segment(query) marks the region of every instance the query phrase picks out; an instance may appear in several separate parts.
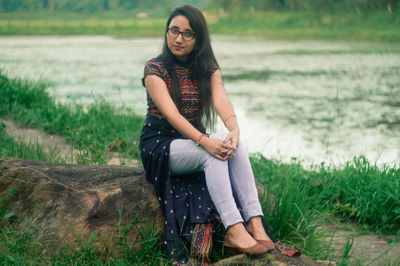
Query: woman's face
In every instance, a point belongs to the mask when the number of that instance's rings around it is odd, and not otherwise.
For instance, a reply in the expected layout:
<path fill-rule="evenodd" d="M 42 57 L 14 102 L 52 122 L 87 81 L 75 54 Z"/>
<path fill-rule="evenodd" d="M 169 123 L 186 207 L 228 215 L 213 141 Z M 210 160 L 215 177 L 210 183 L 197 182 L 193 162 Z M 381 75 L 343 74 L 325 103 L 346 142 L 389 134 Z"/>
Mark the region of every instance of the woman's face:
<path fill-rule="evenodd" d="M 180 60 L 184 61 L 188 59 L 189 54 L 193 51 L 196 41 L 196 36 L 192 39 L 185 37 L 180 33 L 176 36 L 174 36 L 167 31 L 167 43 L 168 47 L 173 54 Z M 178 15 L 173 18 L 170 23 L 168 29 L 174 29 L 175 34 L 177 31 L 182 32 L 194 32 L 190 26 L 189 21 L 186 17 L 182 15 Z"/>

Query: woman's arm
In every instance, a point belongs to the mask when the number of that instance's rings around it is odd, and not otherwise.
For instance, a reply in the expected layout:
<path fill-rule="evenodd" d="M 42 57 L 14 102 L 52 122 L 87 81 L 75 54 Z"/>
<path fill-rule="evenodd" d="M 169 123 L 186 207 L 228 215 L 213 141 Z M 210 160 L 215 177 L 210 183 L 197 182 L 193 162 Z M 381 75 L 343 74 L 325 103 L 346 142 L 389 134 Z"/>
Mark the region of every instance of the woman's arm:
<path fill-rule="evenodd" d="M 148 75 L 145 79 L 145 85 L 148 92 L 150 96 L 154 102 L 157 106 L 159 110 L 165 117 L 173 127 L 183 135 L 195 141 L 200 137 L 202 133 L 195 128 L 187 119 L 180 114 L 169 93 L 165 83 L 161 78 L 155 75 Z M 233 146 L 216 139 L 211 139 L 207 137 L 203 137 L 200 141 L 200 145 L 210 153 L 218 159 L 225 160 L 229 158 L 227 154 L 222 151 L 234 148 Z"/>
<path fill-rule="evenodd" d="M 226 93 L 222 80 L 221 72 L 218 69 L 211 77 L 211 84 L 212 98 L 213 104 L 219 116 L 222 120 L 227 128 L 230 132 L 224 141 L 226 142 L 230 141 L 232 145 L 236 148 L 238 144 L 240 132 L 235 113 L 232 105 Z M 233 151 L 232 150 L 228 152 L 230 155 Z"/>

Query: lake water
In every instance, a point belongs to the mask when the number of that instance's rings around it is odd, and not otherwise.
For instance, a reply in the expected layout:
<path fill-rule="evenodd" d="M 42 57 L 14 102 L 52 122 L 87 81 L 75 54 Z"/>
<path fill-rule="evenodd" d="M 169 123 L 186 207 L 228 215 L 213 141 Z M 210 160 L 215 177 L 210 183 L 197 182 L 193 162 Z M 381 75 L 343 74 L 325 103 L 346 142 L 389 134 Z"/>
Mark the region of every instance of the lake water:
<path fill-rule="evenodd" d="M 268 157 L 288 162 L 295 158 L 305 165 L 318 164 L 322 161 L 339 165 L 355 156 L 364 155 L 370 160 L 379 164 L 400 164 L 400 47 L 395 44 L 354 43 L 325 41 L 273 41 L 264 39 L 221 36 L 212 36 L 213 47 L 224 77 L 226 90 L 235 107 L 241 129 L 241 136 L 250 152 L 259 152 Z M 140 82 L 145 61 L 159 54 L 162 44 L 161 38 L 145 39 L 114 39 L 110 37 L 83 36 L 79 37 L 0 37 L 0 65 L 9 75 L 37 80 L 42 79 L 52 84 L 49 90 L 59 101 L 66 102 L 74 100 L 85 104 L 91 102 L 96 95 L 100 95 L 116 105 L 123 104 L 141 114 L 145 114 L 145 91 Z M 219 123 L 218 131 L 224 130 Z"/>

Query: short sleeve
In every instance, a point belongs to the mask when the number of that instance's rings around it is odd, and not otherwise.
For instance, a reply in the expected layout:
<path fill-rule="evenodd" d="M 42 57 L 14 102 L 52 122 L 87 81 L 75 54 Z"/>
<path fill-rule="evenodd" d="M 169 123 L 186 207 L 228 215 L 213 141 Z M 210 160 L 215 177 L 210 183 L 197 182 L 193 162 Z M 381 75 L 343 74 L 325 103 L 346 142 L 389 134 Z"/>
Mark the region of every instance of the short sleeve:
<path fill-rule="evenodd" d="M 162 62 L 159 62 L 153 59 L 151 59 L 145 64 L 143 77 L 142 80 L 142 84 L 145 88 L 145 78 L 149 75 L 154 75 L 158 76 L 163 79 L 165 78 L 166 72 L 165 68 L 163 67 Z"/>

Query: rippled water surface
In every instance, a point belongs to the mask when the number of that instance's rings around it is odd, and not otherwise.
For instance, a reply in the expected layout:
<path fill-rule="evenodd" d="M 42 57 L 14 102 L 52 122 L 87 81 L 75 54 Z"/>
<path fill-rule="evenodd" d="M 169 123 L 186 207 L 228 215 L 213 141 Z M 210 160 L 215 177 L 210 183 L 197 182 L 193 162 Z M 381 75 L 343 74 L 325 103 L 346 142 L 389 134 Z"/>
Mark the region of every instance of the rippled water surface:
<path fill-rule="evenodd" d="M 400 47 L 395 44 L 381 44 L 314 41 L 272 41 L 254 38 L 241 38 L 221 36 L 213 36 L 213 47 L 223 73 L 226 89 L 235 107 L 241 128 L 241 135 L 250 152 L 262 152 L 266 157 L 289 161 L 294 157 L 306 164 L 325 162 L 338 164 L 359 155 L 365 155 L 373 162 L 394 164 L 400 161 Z M 77 100 L 83 103 L 92 102 L 94 95 L 101 95 L 117 105 L 125 104 L 141 114 L 145 113 L 145 92 L 140 80 L 145 62 L 160 52 L 162 43 L 160 39 L 115 39 L 107 37 L 0 37 L 0 65 L 10 76 L 27 77 L 34 80 L 43 79 L 51 83 L 50 92 L 61 101 Z"/>

